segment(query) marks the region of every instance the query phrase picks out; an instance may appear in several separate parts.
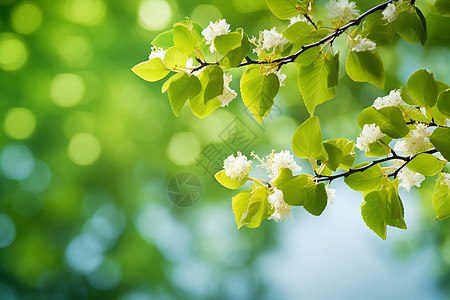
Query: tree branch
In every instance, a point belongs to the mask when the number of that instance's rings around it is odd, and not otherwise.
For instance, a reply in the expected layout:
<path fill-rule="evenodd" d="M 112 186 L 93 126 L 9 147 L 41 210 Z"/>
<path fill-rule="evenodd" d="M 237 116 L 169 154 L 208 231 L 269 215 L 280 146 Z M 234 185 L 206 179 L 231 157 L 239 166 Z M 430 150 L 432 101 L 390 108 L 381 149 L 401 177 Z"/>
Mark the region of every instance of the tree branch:
<path fill-rule="evenodd" d="M 342 34 L 348 29 L 353 26 L 359 25 L 362 20 L 369 15 L 377 11 L 384 10 L 389 4 L 398 1 L 396 0 L 389 0 L 370 9 L 362 14 L 356 19 L 351 21 L 345 25 L 341 27 L 336 29 L 335 31 L 324 38 L 314 43 L 302 46 L 300 50 L 294 54 L 271 61 L 263 60 L 254 60 L 247 57 L 245 62 L 241 63 L 238 67 L 241 67 L 249 65 L 264 64 L 269 64 L 278 63 L 278 68 L 285 64 L 287 64 L 295 61 L 298 56 L 302 53 L 311 48 L 319 46 L 328 42 L 333 42 L 336 38 Z M 219 64 L 216 62 L 214 63 L 202 62 L 200 66 L 193 70 L 192 72 L 200 70 L 204 67 L 210 65 Z M 317 28 L 314 22 L 310 18 L 307 14 L 304 14 L 308 21 L 310 22 Z M 414 0 L 410 2 L 414 5 Z"/>
<path fill-rule="evenodd" d="M 362 172 L 378 164 L 389 161 L 394 160 L 403 160 L 404 162 L 399 168 L 392 173 L 387 175 L 389 177 L 394 176 L 395 179 L 399 172 L 413 159 L 419 155 L 424 153 L 431 154 L 438 152 L 435 148 L 419 153 L 411 157 L 400 156 L 396 154 L 396 152 L 392 150 L 391 152 L 391 156 L 381 159 L 372 161 L 371 163 L 363 167 L 358 168 L 354 169 L 350 169 L 349 171 L 339 174 L 330 176 L 325 176 L 318 174 L 315 175 L 316 179 L 316 182 L 327 181 L 331 182 L 333 180 L 338 178 L 345 177 L 358 172 Z"/>

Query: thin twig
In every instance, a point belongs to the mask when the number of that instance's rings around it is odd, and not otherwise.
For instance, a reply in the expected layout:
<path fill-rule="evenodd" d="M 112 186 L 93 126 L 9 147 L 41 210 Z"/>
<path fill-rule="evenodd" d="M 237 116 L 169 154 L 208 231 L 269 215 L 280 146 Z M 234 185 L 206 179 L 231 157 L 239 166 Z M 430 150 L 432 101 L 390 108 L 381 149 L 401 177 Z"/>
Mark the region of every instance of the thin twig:
<path fill-rule="evenodd" d="M 324 38 L 314 43 L 302 46 L 300 50 L 294 54 L 271 61 L 263 60 L 253 60 L 247 57 L 245 62 L 241 63 L 238 67 L 241 67 L 249 65 L 264 64 L 270 64 L 277 63 L 278 68 L 285 64 L 287 64 L 295 61 L 300 54 L 311 48 L 319 46 L 326 43 L 330 41 L 332 43 L 336 38 L 342 34 L 348 29 L 353 26 L 359 25 L 362 20 L 369 15 L 373 13 L 378 11 L 383 10 L 391 3 L 392 3 L 398 0 L 389 0 L 370 9 L 362 14 L 356 19 L 351 21 L 345 25 L 334 30 L 335 31 Z M 193 70 L 193 72 L 200 70 L 209 65 L 219 64 L 216 62 L 214 63 L 202 62 L 200 66 Z M 305 17 L 311 22 L 310 18 L 305 14 Z M 412 5 L 415 1 L 411 1 Z M 312 24 L 316 26 L 313 22 Z"/>
<path fill-rule="evenodd" d="M 413 159 L 419 155 L 424 153 L 431 154 L 438 152 L 435 148 L 419 153 L 411 157 L 407 157 L 398 155 L 394 150 L 391 150 L 391 156 L 381 159 L 372 161 L 371 163 L 363 167 L 348 170 L 348 171 L 343 173 L 330 176 L 326 176 L 320 175 L 316 173 L 316 182 L 327 181 L 331 181 L 338 178 L 345 177 L 358 172 L 362 172 L 378 164 L 389 161 L 394 160 L 403 160 L 404 162 L 396 171 L 388 175 L 388 177 L 394 176 L 394 179 L 403 168 Z"/>

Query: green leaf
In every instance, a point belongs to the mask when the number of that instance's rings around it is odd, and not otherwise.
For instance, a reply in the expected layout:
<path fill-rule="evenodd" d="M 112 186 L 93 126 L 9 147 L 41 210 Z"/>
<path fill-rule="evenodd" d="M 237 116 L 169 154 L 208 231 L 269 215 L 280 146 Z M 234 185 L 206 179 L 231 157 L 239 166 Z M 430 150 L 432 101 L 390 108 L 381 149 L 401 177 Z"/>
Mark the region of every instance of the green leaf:
<path fill-rule="evenodd" d="M 365 153 L 365 156 L 370 157 L 380 157 L 388 155 L 391 151 L 391 149 L 387 146 L 392 140 L 393 139 L 388 136 L 386 136 L 381 139 L 375 143 L 370 144 L 369 147 L 370 151 Z"/>
<path fill-rule="evenodd" d="M 242 76 L 240 84 L 240 88 L 243 101 L 246 106 L 254 116 L 259 123 L 269 114 L 274 102 L 274 98 L 278 92 L 279 88 L 279 80 L 276 74 L 273 73 L 266 75 L 261 74 L 259 67 L 253 67 L 247 69 L 245 73 Z"/>
<path fill-rule="evenodd" d="M 433 176 L 440 172 L 443 168 L 446 163 L 446 161 L 439 160 L 438 158 L 432 155 L 427 153 L 423 153 L 418 155 L 411 160 L 406 166 L 411 170 L 417 172 L 426 176 Z"/>
<path fill-rule="evenodd" d="M 450 161 L 450 128 L 437 127 L 433 132 L 430 137 L 430 141 L 433 145 L 442 155 L 447 161 Z"/>
<path fill-rule="evenodd" d="M 284 37 L 293 43 L 293 47 L 292 52 L 296 52 L 300 50 L 302 46 L 310 44 L 315 42 L 316 37 L 315 33 L 316 29 L 309 23 L 303 22 L 297 22 L 288 26 L 286 30 L 282 33 Z M 300 55 L 302 56 L 305 54 L 303 53 Z"/>
<path fill-rule="evenodd" d="M 235 217 L 238 228 L 238 229 L 242 227 L 243 225 L 241 221 L 242 216 L 247 207 L 248 203 L 249 200 L 251 196 L 251 192 L 249 191 L 245 191 L 240 193 L 233 197 L 232 198 L 232 207 Z"/>
<path fill-rule="evenodd" d="M 218 96 L 223 94 L 223 90 L 224 82 L 223 75 L 224 73 L 221 67 L 217 65 L 210 65 L 205 68 L 205 77 L 207 73 L 208 74 L 209 80 L 207 85 L 206 86 L 204 94 L 204 100 L 206 104 L 209 100 L 210 100 Z"/>
<path fill-rule="evenodd" d="M 138 64 L 131 69 L 137 75 L 143 79 L 150 82 L 154 82 L 159 80 L 165 77 L 170 71 L 166 67 L 160 58 L 157 57 L 145 62 Z"/>
<path fill-rule="evenodd" d="M 357 172 L 344 177 L 344 182 L 352 189 L 356 191 L 365 192 L 373 190 L 379 188 L 382 184 L 383 180 L 383 176 L 379 166 L 375 165 L 361 172 Z M 366 166 L 370 163 L 363 163 L 355 166 L 351 169 L 353 170 L 361 168 Z"/>
<path fill-rule="evenodd" d="M 291 178 L 285 176 L 281 181 L 278 177 L 274 183 L 274 187 L 275 186 L 283 192 L 284 201 L 288 204 L 295 206 L 302 206 L 307 199 L 307 189 L 306 188 L 308 181 L 311 177 L 311 176 L 305 174 L 294 176 L 293 177 L 291 172 Z"/>
<path fill-rule="evenodd" d="M 217 172 L 214 176 L 217 181 L 223 186 L 230 189 L 237 189 L 243 186 L 248 180 L 248 176 L 247 176 L 241 180 L 234 180 L 229 177 L 225 174 L 225 170 L 224 170 Z"/>
<path fill-rule="evenodd" d="M 166 50 L 173 46 L 174 46 L 173 35 L 173 30 L 169 30 L 158 35 L 151 43 L 154 46 Z"/>
<path fill-rule="evenodd" d="M 440 94 L 437 101 L 437 106 L 441 114 L 442 113 L 444 116 L 449 117 L 450 117 L 450 89 L 448 89 L 444 91 L 440 93 Z"/>
<path fill-rule="evenodd" d="M 278 187 L 282 185 L 288 181 L 293 178 L 293 176 L 292 171 L 288 168 L 281 168 L 280 171 L 279 175 L 276 178 L 272 185 Z"/>
<path fill-rule="evenodd" d="M 225 56 L 228 52 L 237 48 L 241 46 L 242 34 L 238 32 L 232 32 L 227 34 L 216 36 L 214 40 L 214 45 L 216 49 L 220 55 Z"/>
<path fill-rule="evenodd" d="M 181 52 L 187 55 L 191 54 L 200 41 L 200 37 L 198 32 L 194 25 L 194 23 L 188 20 L 187 20 L 174 24 L 173 31 L 173 36 L 175 47 Z"/>
<path fill-rule="evenodd" d="M 403 117 L 401 110 L 397 107 L 385 107 L 378 110 L 373 107 L 369 107 L 364 109 L 359 116 L 357 122 L 361 129 L 366 124 L 372 124 L 374 123 L 379 126 L 382 132 L 393 138 L 401 138 L 405 136 L 409 133 L 409 128 L 406 123 Z"/>
<path fill-rule="evenodd" d="M 319 119 L 315 116 L 311 116 L 313 117 L 308 118 L 305 122 L 298 127 L 293 136 L 292 143 L 292 147 L 295 154 L 300 158 L 306 158 L 311 157 L 317 160 L 325 160 L 326 156 L 326 152 L 322 144 L 322 137 Z"/>
<path fill-rule="evenodd" d="M 436 104 L 438 93 L 438 85 L 431 71 L 422 69 L 413 73 L 409 78 L 407 82 L 407 90 L 408 92 L 416 102 L 421 107 L 427 106 L 432 107 Z"/>
<path fill-rule="evenodd" d="M 335 145 L 331 144 L 332 143 L 323 142 L 323 145 L 328 155 L 328 159 L 326 160 L 326 164 L 330 169 L 334 171 L 338 168 L 343 157 L 343 153 L 341 149 Z"/>
<path fill-rule="evenodd" d="M 373 84 L 379 88 L 383 89 L 385 81 L 384 74 L 384 70 L 383 63 L 380 56 L 374 49 L 370 51 L 357 52 L 355 51 L 349 51 L 346 63 L 346 70 L 348 75 L 353 81 L 360 82 L 367 82 Z"/>
<path fill-rule="evenodd" d="M 406 87 L 402 87 L 401 92 L 401 96 L 403 101 L 408 104 L 413 105 L 417 105 L 417 103 L 408 93 Z"/>
<path fill-rule="evenodd" d="M 378 45 L 382 45 L 390 43 L 395 37 L 395 31 L 392 24 L 385 21 L 381 12 L 376 12 L 366 17 L 363 26 L 363 31 L 360 32 L 361 35 L 373 41 Z"/>
<path fill-rule="evenodd" d="M 279 18 L 283 20 L 297 16 L 300 13 L 297 9 L 298 1 L 296 0 L 266 0 L 266 3 L 269 8 L 274 15 Z"/>
<path fill-rule="evenodd" d="M 326 206 L 328 201 L 325 186 L 323 182 L 316 184 L 313 182 L 309 182 L 306 187 L 306 199 L 303 204 L 303 207 L 310 213 L 315 216 L 320 216 L 324 210 Z"/>
<path fill-rule="evenodd" d="M 202 86 L 198 78 L 194 76 L 189 76 L 187 73 L 181 72 L 172 77 L 170 83 L 168 87 L 168 93 L 171 106 L 173 111 L 176 116 L 178 116 L 181 109 L 189 98 L 194 97 L 202 91 Z"/>
<path fill-rule="evenodd" d="M 167 50 L 167 51 L 164 58 L 164 62 L 166 66 L 170 69 L 172 69 L 176 67 L 183 67 L 185 66 L 188 59 L 187 55 L 184 54 L 179 51 L 178 51 L 176 47 L 172 47 Z"/>
<path fill-rule="evenodd" d="M 332 87 L 337 84 L 339 63 L 339 55 L 337 54 L 334 56 L 329 54 L 325 59 L 315 59 L 310 65 L 299 64 L 298 77 L 298 85 L 304 102 L 311 116 L 314 114 L 315 107 L 319 104 L 331 99 L 335 96 L 335 92 Z"/>
<path fill-rule="evenodd" d="M 202 86 L 201 92 L 196 96 L 189 99 L 189 105 L 193 113 L 199 118 L 203 118 L 209 115 L 217 109 L 223 103 L 215 97 L 211 99 L 207 99 L 205 95 L 206 88 L 212 84 L 216 89 L 218 83 L 214 81 L 216 76 L 211 77 L 210 74 L 218 72 L 215 67 L 221 68 L 217 66 L 207 66 L 202 70 L 198 76 Z M 222 90 L 223 88 L 223 75 L 222 77 Z"/>
<path fill-rule="evenodd" d="M 394 22 L 394 27 L 397 33 L 406 41 L 410 43 L 416 43 L 421 42 L 423 46 L 425 42 L 427 37 L 426 22 L 420 10 L 416 7 L 411 6 L 408 10 L 401 12 L 398 17 Z"/>
<path fill-rule="evenodd" d="M 435 211 L 436 216 L 435 220 L 442 220 L 450 216 L 450 189 L 449 185 L 445 183 L 444 178 L 444 174 L 440 172 L 433 194 L 432 198 L 434 213 Z"/>
<path fill-rule="evenodd" d="M 404 207 L 398 193 L 399 181 L 397 177 L 394 181 L 387 180 L 386 185 L 386 190 L 388 193 L 388 204 L 387 225 L 395 227 L 402 229 L 407 229 L 407 226 L 404 220 Z"/>
<path fill-rule="evenodd" d="M 236 221 L 238 228 L 245 226 L 250 228 L 254 228 L 259 227 L 263 219 L 268 218 L 273 212 L 270 207 L 268 200 L 268 188 L 264 186 L 260 186 L 248 191 L 242 192 L 232 198 L 232 203 L 233 211 L 235 215 Z"/>
<path fill-rule="evenodd" d="M 339 168 L 347 170 L 351 167 L 357 155 L 353 152 L 355 147 L 353 140 L 352 142 L 347 139 L 341 138 L 340 139 L 336 139 L 324 141 L 323 145 L 328 155 L 326 162 L 327 167 L 334 171 Z"/>
<path fill-rule="evenodd" d="M 386 232 L 388 213 L 387 208 L 388 198 L 388 194 L 385 189 L 373 191 L 364 196 L 364 200 L 361 205 L 361 213 L 364 221 L 368 227 L 384 240 L 386 239 Z"/>
<path fill-rule="evenodd" d="M 242 29 L 237 29 L 237 32 L 241 34 L 241 42 L 240 46 L 227 52 L 227 54 L 221 59 L 220 64 L 222 67 L 227 68 L 234 68 L 239 66 L 242 62 L 245 57 L 249 54 L 250 48 L 250 43 L 248 39 L 248 36 L 244 33 Z"/>
<path fill-rule="evenodd" d="M 435 7 L 440 14 L 446 17 L 449 17 L 450 15 L 450 2 L 447 0 L 436 0 L 435 5 Z"/>

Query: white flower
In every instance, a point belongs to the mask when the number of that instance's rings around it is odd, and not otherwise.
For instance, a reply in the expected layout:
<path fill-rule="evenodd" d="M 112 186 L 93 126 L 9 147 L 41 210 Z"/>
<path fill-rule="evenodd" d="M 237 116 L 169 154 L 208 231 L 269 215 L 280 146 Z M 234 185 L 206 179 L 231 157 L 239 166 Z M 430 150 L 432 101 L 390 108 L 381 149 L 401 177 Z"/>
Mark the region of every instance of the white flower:
<path fill-rule="evenodd" d="M 281 220 L 283 222 L 287 217 L 292 218 L 292 212 L 290 206 L 286 203 L 285 203 L 282 191 L 277 189 L 278 188 L 274 188 L 273 193 L 268 196 L 268 201 L 273 209 L 275 209 L 274 213 L 273 213 L 269 219 L 273 219 L 277 222 Z"/>
<path fill-rule="evenodd" d="M 345 23 L 346 23 L 358 17 L 359 16 L 359 12 L 356 8 L 356 4 L 353 2 L 348 3 L 348 0 L 338 0 L 337 2 L 334 1 L 330 1 L 326 6 L 326 7 L 329 11 L 328 16 L 334 20 L 340 20 Z"/>
<path fill-rule="evenodd" d="M 332 201 L 336 198 L 335 191 L 336 193 L 336 189 L 326 188 L 326 192 L 328 201 L 329 201 L 331 205 L 332 204 L 335 203 Z"/>
<path fill-rule="evenodd" d="M 353 48 L 351 48 L 351 51 L 361 52 L 365 51 L 374 50 L 376 49 L 376 43 L 366 38 L 363 38 L 359 35 L 357 35 L 353 40 L 355 44 Z"/>
<path fill-rule="evenodd" d="M 361 150 L 363 150 L 366 152 L 370 151 L 369 145 L 384 137 L 385 135 L 386 134 L 382 133 L 378 125 L 374 124 L 365 124 L 362 131 L 360 135 L 357 139 L 356 147 Z"/>
<path fill-rule="evenodd" d="M 418 153 L 431 149 L 434 146 L 430 142 L 429 138 L 432 133 L 426 131 L 427 126 L 424 124 L 416 124 L 416 130 L 410 131 L 409 136 L 405 137 L 404 140 L 399 141 L 395 144 L 394 149 L 396 151 L 400 151 L 406 156 L 412 156 Z"/>
<path fill-rule="evenodd" d="M 394 106 L 400 108 L 402 103 L 401 90 L 397 89 L 398 90 L 394 90 L 390 91 L 389 95 L 383 97 L 379 97 L 375 100 L 373 105 L 372 106 L 378 110 L 385 107 L 390 107 Z"/>
<path fill-rule="evenodd" d="M 156 47 L 152 47 L 151 50 L 151 52 L 149 56 L 149 60 L 151 60 L 155 58 L 159 58 L 164 62 L 165 55 L 167 51 L 161 48 Z"/>
<path fill-rule="evenodd" d="M 404 187 L 406 191 L 410 191 L 411 186 L 415 186 L 420 187 L 422 181 L 425 180 L 425 176 L 419 173 L 411 171 L 411 170 L 406 167 L 405 167 L 398 173 L 398 177 L 400 181 L 400 186 Z"/>
<path fill-rule="evenodd" d="M 287 43 L 288 43 L 288 40 L 282 36 L 283 35 L 277 32 L 275 27 L 270 30 L 264 30 L 262 33 L 263 40 L 262 45 L 262 49 L 264 49 L 268 50 L 272 48 L 281 47 Z"/>
<path fill-rule="evenodd" d="M 224 82 L 223 93 L 216 98 L 222 102 L 221 107 L 228 106 L 228 105 L 237 95 L 237 93 L 229 87 L 229 84 L 232 80 L 232 75 L 227 76 L 224 72 L 223 79 L 224 77 Z"/>
<path fill-rule="evenodd" d="M 289 19 L 290 20 L 290 24 L 288 25 L 291 25 L 297 22 L 308 22 L 308 20 L 302 15 L 300 14 L 294 17 Z"/>
<path fill-rule="evenodd" d="M 441 183 L 441 185 L 446 184 L 450 189 L 450 174 L 448 173 L 446 173 L 442 172 Z"/>
<path fill-rule="evenodd" d="M 251 167 L 252 161 L 248 161 L 246 156 L 241 154 L 241 152 L 237 152 L 237 158 L 232 155 L 231 155 L 226 159 L 224 161 L 224 167 L 226 176 L 230 177 L 233 180 L 239 181 L 248 176 Z"/>
<path fill-rule="evenodd" d="M 226 34 L 230 32 L 229 28 L 230 26 L 231 25 L 227 24 L 225 18 L 213 23 L 210 20 L 210 24 L 202 31 L 202 35 L 206 38 L 205 39 L 206 44 L 210 44 L 210 50 L 213 54 L 214 53 L 216 49 L 215 50 L 214 41 L 215 37 Z"/>
<path fill-rule="evenodd" d="M 299 166 L 298 166 L 289 150 L 283 150 L 276 154 L 274 149 L 270 155 L 266 156 L 265 161 L 261 159 L 256 155 L 252 153 L 253 156 L 260 161 L 262 167 L 266 169 L 269 177 L 275 180 L 279 175 L 282 168 L 287 168 L 293 171 L 297 171 L 299 172 L 303 169 Z"/>
<path fill-rule="evenodd" d="M 393 3 L 389 3 L 386 8 L 382 13 L 383 15 L 383 19 L 388 21 L 388 23 L 390 23 L 396 20 L 398 16 L 398 11 L 397 13 L 396 7 Z"/>

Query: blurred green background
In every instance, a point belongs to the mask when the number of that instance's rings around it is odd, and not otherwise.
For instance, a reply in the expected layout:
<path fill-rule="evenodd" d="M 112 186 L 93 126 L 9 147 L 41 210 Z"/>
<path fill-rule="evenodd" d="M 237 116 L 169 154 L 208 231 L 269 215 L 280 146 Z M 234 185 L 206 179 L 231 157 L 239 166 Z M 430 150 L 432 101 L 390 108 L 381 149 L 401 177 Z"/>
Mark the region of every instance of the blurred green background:
<path fill-rule="evenodd" d="M 295 220 L 279 224 L 267 220 L 259 230 L 237 230 L 231 208 L 232 192 L 220 187 L 210 175 L 220 169 L 223 158 L 239 150 L 248 155 L 254 149 L 261 157 L 274 150 L 290 149 L 290 140 L 297 126 L 308 117 L 296 85 L 295 66 L 287 66 L 282 70 L 290 75 L 276 99 L 276 106 L 261 127 L 252 119 L 238 96 L 227 108 L 221 108 L 205 119 L 197 119 L 186 107 L 178 118 L 173 115 L 166 96 L 160 93 L 162 82 L 150 84 L 135 76 L 129 69 L 138 63 L 147 60 L 153 38 L 187 16 L 204 26 L 224 16 L 233 30 L 242 26 L 251 37 L 276 25 L 280 32 L 289 24 L 272 17 L 263 0 L 191 0 L 134 0 L 126 1 L 92 0 L 52 0 L 30 1 L 0 0 L 0 299 L 110 299 L 133 300 L 160 299 L 324 299 L 335 298 L 358 299 L 402 298 L 417 299 L 440 299 L 450 296 L 450 220 L 434 222 L 430 197 L 436 178 L 428 178 L 423 189 L 401 194 L 406 208 L 407 232 L 390 228 L 387 242 L 382 241 L 365 226 L 359 214 L 360 196 L 337 182 L 337 199 L 318 219 L 299 209 L 294 210 Z M 387 47 L 379 47 L 386 69 L 386 89 L 382 91 L 370 85 L 351 82 L 344 72 L 346 42 L 344 36 L 335 45 L 341 50 L 341 76 L 336 98 L 316 108 L 326 138 L 344 137 L 354 139 L 359 133 L 356 123 L 357 114 L 377 97 L 404 84 L 411 73 L 420 68 L 432 69 L 437 79 L 450 83 L 450 20 L 437 15 L 432 6 L 433 0 L 418 0 L 417 4 L 427 17 L 428 40 L 425 46 L 408 44 L 398 39 Z M 193 190 L 179 186 L 180 172 L 198 179 Z M 178 199 L 188 192 L 195 204 L 171 202 L 168 195 Z M 358 1 L 358 7 L 362 12 L 380 1 Z M 231 87 L 238 91 L 238 79 L 243 70 L 236 70 Z M 325 1 L 318 1 L 318 18 L 323 15 Z"/>

